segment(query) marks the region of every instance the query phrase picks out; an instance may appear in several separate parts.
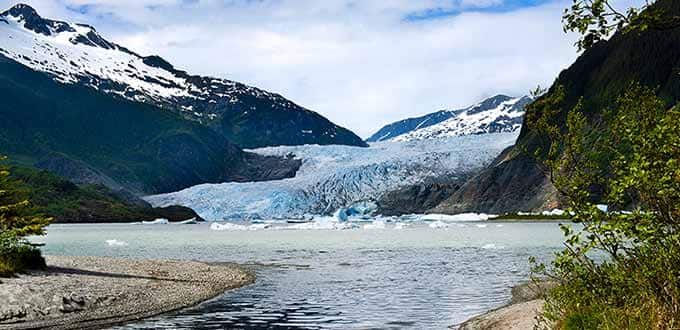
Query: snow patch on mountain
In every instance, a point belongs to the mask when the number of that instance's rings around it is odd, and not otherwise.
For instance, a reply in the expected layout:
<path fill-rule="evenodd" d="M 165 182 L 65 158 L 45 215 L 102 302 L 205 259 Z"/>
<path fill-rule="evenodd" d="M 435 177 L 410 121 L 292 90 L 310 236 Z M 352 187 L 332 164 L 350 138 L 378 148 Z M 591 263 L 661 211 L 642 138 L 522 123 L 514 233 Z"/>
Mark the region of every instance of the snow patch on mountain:
<path fill-rule="evenodd" d="M 281 131 L 286 138 L 274 137 L 268 140 L 254 142 L 254 146 L 309 143 L 342 144 L 365 146 L 362 140 L 352 133 L 332 123 L 318 114 L 301 107 L 279 95 L 229 80 L 191 75 L 176 69 L 169 63 L 157 56 L 143 57 L 121 46 L 106 40 L 91 26 L 52 20 L 43 18 L 32 8 L 26 5 L 17 5 L 0 14 L 0 55 L 15 61 L 34 70 L 47 73 L 60 83 L 83 85 L 108 94 L 115 95 L 137 102 L 143 102 L 175 112 L 187 119 L 199 122 L 224 133 L 227 138 L 234 138 L 234 142 L 249 146 L 248 141 L 252 140 L 247 133 L 251 127 L 232 127 L 239 124 L 257 125 L 262 122 L 258 113 L 269 114 L 273 112 L 281 117 L 267 129 Z"/>
<path fill-rule="evenodd" d="M 501 132 L 514 132 L 520 129 L 523 121 L 524 107 L 533 100 L 527 96 L 516 98 L 503 95 L 497 95 L 479 103 L 463 109 L 447 111 L 440 111 L 416 118 L 411 118 L 393 123 L 382 128 L 366 141 L 409 141 L 427 139 Z"/>
<path fill-rule="evenodd" d="M 37 71 L 42 71 L 53 75 L 55 80 L 65 83 L 73 83 L 83 82 L 91 87 L 131 98 L 137 101 L 144 96 L 159 100 L 175 97 L 188 97 L 192 89 L 197 88 L 184 79 L 164 69 L 147 65 L 144 58 L 112 43 L 104 42 L 94 43 L 91 39 L 104 40 L 91 26 L 42 19 L 32 8 L 19 4 L 1 15 L 5 20 L 6 26 L 0 26 L 1 53 L 10 58 Z M 131 97 L 131 89 L 140 93 Z M 104 86 L 102 80 L 107 81 L 110 86 Z"/>
<path fill-rule="evenodd" d="M 429 178 L 438 177 L 452 178 L 471 174 L 489 163 L 504 149 L 513 144 L 517 137 L 517 133 L 501 133 L 469 136 L 406 142 L 384 142 L 372 144 L 369 148 L 362 148 L 346 146 L 328 146 L 310 145 L 290 147 L 273 147 L 250 150 L 259 154 L 297 158 L 302 160 L 302 165 L 295 178 L 262 182 L 208 184 L 195 186 L 175 193 L 151 196 L 144 198 L 154 206 L 182 205 L 192 208 L 203 218 L 211 220 L 266 219 L 290 219 L 303 218 L 312 215 L 327 215 L 342 207 L 346 207 L 360 201 L 377 200 L 382 194 L 400 187 L 419 183 Z"/>
<path fill-rule="evenodd" d="M 501 102 L 495 108 L 485 109 L 483 103 L 477 104 L 463 111 L 459 111 L 454 117 L 434 125 L 417 129 L 411 132 L 395 137 L 393 141 L 407 141 L 458 136 L 491 133 L 518 131 L 521 127 L 524 114 L 524 107 L 531 99 L 527 97 L 520 98 L 511 98 Z"/>

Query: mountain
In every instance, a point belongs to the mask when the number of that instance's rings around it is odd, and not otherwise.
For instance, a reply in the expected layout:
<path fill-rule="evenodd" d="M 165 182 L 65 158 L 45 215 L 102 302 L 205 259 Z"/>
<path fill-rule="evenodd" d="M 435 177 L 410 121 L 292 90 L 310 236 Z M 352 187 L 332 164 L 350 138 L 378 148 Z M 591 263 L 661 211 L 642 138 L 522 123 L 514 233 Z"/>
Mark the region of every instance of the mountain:
<path fill-rule="evenodd" d="M 345 146 L 320 146 L 316 145 L 273 147 L 252 150 L 264 157 L 289 157 L 301 161 L 302 165 L 294 178 L 277 181 L 211 184 L 200 185 L 177 192 L 146 197 L 147 201 L 156 206 L 180 205 L 190 207 L 207 220 L 301 218 L 311 215 L 328 215 L 339 209 L 359 204 L 377 204 L 382 214 L 402 214 L 404 209 L 395 207 L 389 198 L 382 198 L 391 192 L 425 182 L 437 182 L 443 179 L 450 181 L 457 177 L 462 181 L 474 174 L 490 162 L 505 148 L 513 144 L 517 136 L 515 132 L 401 142 L 378 142 L 367 148 Z M 443 191 L 440 195 L 426 197 L 416 200 L 424 205 L 433 206 L 450 195 Z M 444 189 L 444 185 L 437 185 L 428 191 Z"/>
<path fill-rule="evenodd" d="M 137 193 L 158 193 L 178 190 L 201 183 L 212 182 L 267 180 L 294 176 L 299 164 L 294 160 L 262 156 L 242 151 L 219 134 L 196 122 L 185 120 L 175 113 L 147 104 L 114 97 L 91 88 L 76 84 L 59 83 L 44 73 L 35 71 L 0 54 L 0 153 L 23 165 L 47 169 L 78 183 L 91 184 L 103 184 L 115 190 L 123 189 Z"/>
<path fill-rule="evenodd" d="M 440 111 L 419 117 L 406 119 L 387 125 L 366 140 L 368 142 L 389 141 L 404 141 L 488 133 L 511 132 L 518 130 L 521 126 L 524 112 L 524 107 L 533 100 L 527 96 L 515 98 L 504 95 L 497 95 L 472 106 L 458 110 Z"/>
<path fill-rule="evenodd" d="M 549 179 L 532 156 L 539 147 L 545 150 L 544 140 L 533 124 L 544 113 L 554 113 L 547 120 L 564 128 L 567 114 L 578 102 L 582 102 L 582 110 L 593 126 L 605 131 L 609 124 L 603 120 L 603 113 L 614 106 L 617 98 L 625 92 L 631 82 L 637 82 L 656 91 L 659 97 L 670 107 L 680 102 L 680 76 L 677 71 L 680 66 L 680 28 L 661 31 L 651 29 L 640 32 L 618 33 L 609 39 L 598 43 L 586 51 L 568 68 L 561 73 L 547 93 L 527 108 L 527 116 L 516 145 L 503 152 L 491 165 L 472 178 L 450 197 L 438 206 L 435 211 L 453 213 L 471 211 L 479 211 L 497 213 L 547 209 L 559 206 L 560 200 Z M 659 0 L 653 6 L 672 16 L 680 16 L 680 1 L 668 0 Z M 564 93 L 563 101 L 556 106 L 542 100 L 555 99 L 561 88 Z"/>
<path fill-rule="evenodd" d="M 191 75 L 175 68 L 159 56 L 141 56 L 124 47 L 106 40 L 91 26 L 52 20 L 43 18 L 30 6 L 19 4 L 0 14 L 0 54 L 34 70 L 47 73 L 57 82 L 80 86 L 132 101 L 145 103 L 178 114 L 183 118 L 207 126 L 242 148 L 252 148 L 277 145 L 334 144 L 365 146 L 364 142 L 350 131 L 334 124 L 319 114 L 301 107 L 279 95 L 229 80 Z"/>
<path fill-rule="evenodd" d="M 389 124 L 383 127 L 367 139 L 365 140 L 368 142 L 372 142 L 389 141 L 399 136 L 421 128 L 437 124 L 450 118 L 455 116 L 455 111 L 449 111 L 443 110 L 422 116 L 413 118 L 409 118 Z"/>

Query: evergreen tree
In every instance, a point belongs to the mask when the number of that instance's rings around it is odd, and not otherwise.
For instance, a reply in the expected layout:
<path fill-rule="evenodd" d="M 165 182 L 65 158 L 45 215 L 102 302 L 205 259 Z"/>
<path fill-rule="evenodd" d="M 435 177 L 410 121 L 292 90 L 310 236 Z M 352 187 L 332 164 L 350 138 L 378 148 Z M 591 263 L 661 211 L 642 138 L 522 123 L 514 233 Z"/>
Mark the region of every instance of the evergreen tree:
<path fill-rule="evenodd" d="M 24 238 L 31 235 L 43 235 L 45 228 L 52 219 L 41 216 L 31 207 L 30 203 L 17 188 L 17 184 L 10 178 L 10 173 L 7 166 L 0 166 L 0 275 L 7 275 L 27 269 L 44 267 L 44 261 L 40 255 L 39 250 L 30 245 Z M 0 157 L 0 161 L 4 161 L 7 157 Z"/>

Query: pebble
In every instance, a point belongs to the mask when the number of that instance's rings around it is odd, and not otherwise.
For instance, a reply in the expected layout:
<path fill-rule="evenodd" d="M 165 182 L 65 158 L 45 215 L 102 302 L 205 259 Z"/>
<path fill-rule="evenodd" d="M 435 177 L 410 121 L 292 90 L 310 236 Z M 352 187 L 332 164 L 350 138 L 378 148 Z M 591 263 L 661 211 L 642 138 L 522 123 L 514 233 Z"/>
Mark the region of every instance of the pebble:
<path fill-rule="evenodd" d="M 0 330 L 11 329 L 19 322 L 27 328 L 49 327 L 59 325 L 59 328 L 77 328 L 85 322 L 94 322 L 120 317 L 132 320 L 144 316 L 150 316 L 179 308 L 191 306 L 220 294 L 227 290 L 251 283 L 255 279 L 251 272 L 234 265 L 209 266 L 202 263 L 187 261 L 149 261 L 96 257 L 47 257 L 48 265 L 59 267 L 46 272 L 38 272 L 7 279 L 0 286 Z M 97 327 L 103 327 L 107 324 L 97 323 Z"/>

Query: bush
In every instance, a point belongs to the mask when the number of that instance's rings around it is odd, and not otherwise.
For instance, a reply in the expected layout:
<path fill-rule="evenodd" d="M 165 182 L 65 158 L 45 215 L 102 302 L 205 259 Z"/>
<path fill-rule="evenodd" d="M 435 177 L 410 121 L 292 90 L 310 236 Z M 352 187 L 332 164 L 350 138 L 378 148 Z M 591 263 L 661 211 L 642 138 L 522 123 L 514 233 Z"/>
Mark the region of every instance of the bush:
<path fill-rule="evenodd" d="M 20 241 L 13 237 L 2 237 L 0 240 L 0 277 L 9 277 L 16 273 L 21 273 L 30 270 L 46 269 L 46 264 L 39 249 L 24 242 Z"/>
<path fill-rule="evenodd" d="M 31 269 L 45 268 L 45 262 L 37 248 L 28 244 L 24 237 L 34 235 L 43 235 L 46 226 L 50 223 L 52 219 L 41 216 L 25 197 L 17 188 L 18 184 L 10 178 L 10 174 L 6 167 L 0 164 L 0 276 L 10 276 L 16 272 L 21 272 Z M 0 161 L 5 160 L 5 157 L 0 156 Z"/>
<path fill-rule="evenodd" d="M 546 163 L 550 169 L 555 186 L 567 198 L 572 222 L 583 225 L 582 230 L 575 230 L 569 225 L 562 226 L 566 238 L 564 251 L 558 253 L 550 266 L 538 265 L 533 269 L 537 274 L 554 279 L 558 284 L 548 295 L 543 316 L 547 322 L 543 325 L 564 329 L 675 329 L 680 327 L 680 108 L 667 109 L 652 91 L 633 84 L 625 95 L 621 97 L 616 108 L 608 112 L 602 125 L 586 121 L 578 106 L 570 112 L 566 132 L 549 127 L 545 130 L 553 142 Z M 602 212 L 594 203 L 608 204 L 609 212 Z"/>

